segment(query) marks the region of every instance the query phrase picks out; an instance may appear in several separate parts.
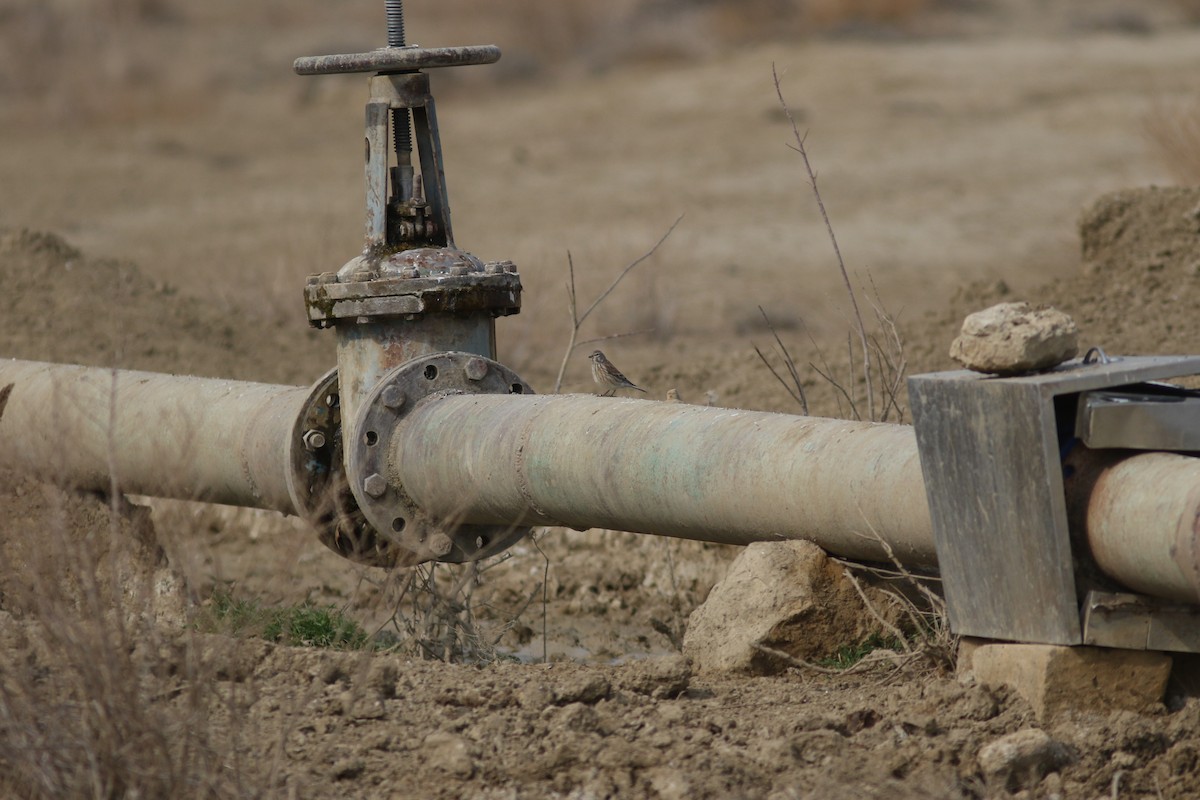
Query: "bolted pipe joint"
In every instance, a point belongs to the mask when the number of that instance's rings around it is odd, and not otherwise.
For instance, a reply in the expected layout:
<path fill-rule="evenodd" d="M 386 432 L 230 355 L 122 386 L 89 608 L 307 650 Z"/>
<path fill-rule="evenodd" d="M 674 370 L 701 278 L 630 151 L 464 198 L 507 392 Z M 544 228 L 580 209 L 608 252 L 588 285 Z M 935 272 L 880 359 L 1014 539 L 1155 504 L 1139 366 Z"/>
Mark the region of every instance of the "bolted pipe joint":
<path fill-rule="evenodd" d="M 470 352 L 446 352 L 415 358 L 385 374 L 364 397 L 344 442 L 348 484 L 360 513 L 386 546 L 393 566 L 407 566 L 431 560 L 454 562 L 475 560 L 496 554 L 516 543 L 528 533 L 528 526 L 506 522 L 491 524 L 465 524 L 464 513 L 469 506 L 471 486 L 449 487 L 463 498 L 461 509 L 433 512 L 416 504 L 403 482 L 393 443 L 405 420 L 425 405 L 442 397 L 475 394 L 532 395 L 533 389 L 509 369 L 495 361 Z"/>

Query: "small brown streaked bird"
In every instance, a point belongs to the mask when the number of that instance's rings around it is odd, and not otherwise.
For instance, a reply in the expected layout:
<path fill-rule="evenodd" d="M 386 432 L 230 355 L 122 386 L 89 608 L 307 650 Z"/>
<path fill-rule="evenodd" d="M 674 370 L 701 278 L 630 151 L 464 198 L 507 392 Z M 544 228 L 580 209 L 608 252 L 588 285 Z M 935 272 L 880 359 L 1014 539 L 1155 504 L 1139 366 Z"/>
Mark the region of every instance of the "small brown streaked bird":
<path fill-rule="evenodd" d="M 591 370 L 594 381 L 605 390 L 601 396 L 612 396 L 617 389 L 628 388 L 645 393 L 645 390 L 629 381 L 606 357 L 601 351 L 595 350 L 588 357 L 592 363 Z"/>
<path fill-rule="evenodd" d="M 673 403 L 682 403 L 686 402 L 682 398 L 677 388 L 670 388 L 666 394 L 666 401 Z"/>

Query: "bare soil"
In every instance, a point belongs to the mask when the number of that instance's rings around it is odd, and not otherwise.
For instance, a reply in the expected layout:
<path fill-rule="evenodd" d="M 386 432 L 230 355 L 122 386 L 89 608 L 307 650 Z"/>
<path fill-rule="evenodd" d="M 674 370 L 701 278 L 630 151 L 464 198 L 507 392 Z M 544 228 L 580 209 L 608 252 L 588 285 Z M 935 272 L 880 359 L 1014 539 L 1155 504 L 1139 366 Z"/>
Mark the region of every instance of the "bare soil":
<path fill-rule="evenodd" d="M 817 168 L 819 184 L 859 296 L 898 318 L 910 372 L 952 367 L 947 350 L 964 314 L 1006 298 L 1053 304 L 1074 316 L 1085 343 L 1114 354 L 1195 353 L 1200 252 L 1200 190 L 1169 187 L 1171 171 L 1144 131 L 1154 109 L 1191 99 L 1200 49 L 1187 4 L 1012 3 L 915 3 L 904 14 L 772 39 L 761 25 L 731 28 L 719 4 L 678 4 L 673 37 L 646 21 L 624 36 L 628 15 L 674 4 L 615 4 L 603 36 L 584 37 L 597 18 L 543 17 L 552 47 L 508 19 L 461 28 L 433 13 L 429 33 L 520 42 L 499 79 L 435 77 L 458 244 L 482 257 L 517 261 L 526 290 L 523 314 L 499 322 L 502 359 L 543 392 L 554 382 L 569 324 L 563 289 L 569 252 L 585 304 L 683 215 L 678 228 L 594 315 L 580 338 L 636 333 L 603 345 L 623 371 L 659 398 L 671 387 L 698 403 L 711 391 L 721 405 L 795 413 L 795 404 L 753 352 L 775 350 L 760 305 L 797 359 L 816 414 L 839 413 L 838 393 L 808 363 L 826 361 L 848 387 L 855 381 L 845 357 L 849 312 L 841 278 L 771 80 L 772 64 Z M 1200 702 L 1173 688 L 1165 706 L 1036 722 L 1027 703 L 1006 690 L 961 682 L 933 665 L 842 674 L 795 670 L 773 677 L 698 676 L 676 652 L 686 621 L 737 552 L 732 548 L 605 531 L 544 531 L 476 574 L 440 566 L 430 579 L 443 588 L 466 574 L 477 636 L 427 637 L 423 653 L 308 649 L 196 630 L 215 588 L 265 604 L 332 603 L 384 640 L 401 637 L 409 577 L 349 564 L 323 548 L 304 524 L 272 513 L 136 497 L 134 506 L 78 495 L 7 473 L 0 477 L 0 764 L 0 788 L 16 796 L 549 797 L 1193 797 L 1200 792 Z M 22 87 L 0 81 L 0 277 L 7 302 L 0 323 L 4 356 L 307 385 L 334 363 L 331 336 L 305 327 L 299 293 L 306 274 L 338 268 L 361 248 L 361 80 L 289 77 L 293 56 L 371 48 L 381 33 L 365 15 L 338 21 L 325 4 L 300 3 L 282 20 L 242 4 L 146 4 L 114 22 L 89 94 L 47 57 Z M 1045 727 L 1068 756 L 1050 771 L 989 784 L 977 761 L 982 746 L 1024 727 Z M 0 17 L 0 37 L 29 44 L 28 16 Z M 574 354 L 563 390 L 590 391 L 587 363 Z"/>

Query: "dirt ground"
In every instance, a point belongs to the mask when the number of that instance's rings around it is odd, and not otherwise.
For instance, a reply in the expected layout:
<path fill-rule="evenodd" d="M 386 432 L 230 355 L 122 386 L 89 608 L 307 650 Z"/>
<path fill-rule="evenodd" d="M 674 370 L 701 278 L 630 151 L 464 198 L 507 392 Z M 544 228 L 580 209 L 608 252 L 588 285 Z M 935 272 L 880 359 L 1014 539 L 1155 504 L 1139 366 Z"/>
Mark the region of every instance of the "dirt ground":
<path fill-rule="evenodd" d="M 569 329 L 564 287 L 570 257 L 585 304 L 679 220 L 677 228 L 589 319 L 581 339 L 624 334 L 603 345 L 623 371 L 657 397 L 676 387 L 687 400 L 794 414 L 798 407 L 755 355 L 754 345 L 779 357 L 759 305 L 797 359 L 815 414 L 844 414 L 835 389 L 808 364 L 826 359 L 845 386 L 854 385 L 844 353 L 850 312 L 834 256 L 771 78 L 773 66 L 808 149 L 859 300 L 896 318 L 909 373 L 952 367 L 946 351 L 964 314 L 1006 298 L 1053 304 L 1075 316 L 1085 344 L 1115 354 L 1196 353 L 1200 192 L 1175 186 L 1189 174 L 1162 144 L 1164 129 L 1194 114 L 1200 35 L 1189 3 L 945 2 L 811 4 L 623 2 L 564 11 L 530 2 L 535 22 L 410 2 L 411 37 L 427 45 L 495 41 L 506 52 L 494 75 L 435 76 L 457 244 L 483 258 L 516 261 L 526 290 L 522 314 L 498 322 L 501 359 L 542 392 L 551 389 Z M 1200 702 L 1173 689 L 1165 706 L 1036 722 L 1028 704 L 1007 690 L 963 682 L 931 663 L 845 675 L 798 669 L 767 677 L 696 675 L 677 650 L 688 616 L 721 577 L 737 549 L 609 531 L 544 530 L 477 572 L 449 567 L 394 575 L 350 563 L 325 550 L 302 522 L 266 512 L 145 498 L 112 507 L 5 472 L 0 480 L 0 677 L 0 789 L 14 796 L 601 797 L 1193 797 L 1200 793 Z M 4 356 L 307 385 L 333 365 L 333 335 L 305 327 L 300 293 L 306 274 L 336 269 L 361 249 L 361 79 L 291 76 L 294 56 L 368 49 L 383 39 L 381 3 L 143 3 L 0 5 L 0 276 L 8 302 L 0 324 Z M 401 641 L 419 582 L 446 589 L 462 578 L 473 634 L 434 621 L 421 650 L 333 652 L 197 630 L 216 589 L 264 605 L 333 604 L 385 643 Z M 977 755 L 992 740 L 1027 727 L 1044 727 L 1064 754 L 1049 770 L 1000 782 L 985 777 Z M 570 358 L 563 391 L 591 391 L 584 347 Z M 126 614 L 131 599 L 155 613 Z"/>

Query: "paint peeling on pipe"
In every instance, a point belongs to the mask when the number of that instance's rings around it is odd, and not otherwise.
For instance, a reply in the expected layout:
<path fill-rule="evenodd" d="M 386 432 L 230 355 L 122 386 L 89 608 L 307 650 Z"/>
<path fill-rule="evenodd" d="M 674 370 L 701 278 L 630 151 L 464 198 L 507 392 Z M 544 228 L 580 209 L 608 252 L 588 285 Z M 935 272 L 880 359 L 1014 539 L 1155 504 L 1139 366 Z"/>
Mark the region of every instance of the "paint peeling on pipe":
<path fill-rule="evenodd" d="M 406 417 L 392 453 L 393 476 L 419 505 L 435 514 L 479 524 L 560 524 L 578 528 L 602 527 L 735 544 L 786 539 L 811 539 L 832 553 L 853 558 L 887 560 L 881 537 L 905 564 L 927 568 L 937 563 L 913 428 L 908 427 L 633 400 L 616 400 L 588 395 L 538 396 L 469 395 L 430 398 Z"/>

